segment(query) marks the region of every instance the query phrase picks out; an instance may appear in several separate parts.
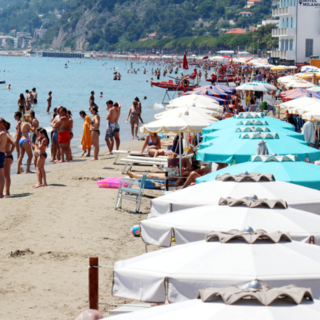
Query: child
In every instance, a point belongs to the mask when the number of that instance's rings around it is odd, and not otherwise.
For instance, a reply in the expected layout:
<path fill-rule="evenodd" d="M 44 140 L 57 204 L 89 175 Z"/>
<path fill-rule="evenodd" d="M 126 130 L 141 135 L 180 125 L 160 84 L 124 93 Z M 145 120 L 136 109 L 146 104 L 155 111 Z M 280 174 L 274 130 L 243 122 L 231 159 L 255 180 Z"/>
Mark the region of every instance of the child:
<path fill-rule="evenodd" d="M 45 161 L 47 157 L 46 148 L 48 147 L 49 143 L 49 138 L 47 132 L 44 128 L 38 128 L 37 131 L 37 135 L 36 144 L 31 144 L 33 145 L 35 158 L 34 162 L 36 169 L 38 180 L 38 184 L 37 184 L 32 188 L 37 188 L 45 186 L 47 186 L 46 175 L 45 168 L 44 170 L 45 162 Z"/>

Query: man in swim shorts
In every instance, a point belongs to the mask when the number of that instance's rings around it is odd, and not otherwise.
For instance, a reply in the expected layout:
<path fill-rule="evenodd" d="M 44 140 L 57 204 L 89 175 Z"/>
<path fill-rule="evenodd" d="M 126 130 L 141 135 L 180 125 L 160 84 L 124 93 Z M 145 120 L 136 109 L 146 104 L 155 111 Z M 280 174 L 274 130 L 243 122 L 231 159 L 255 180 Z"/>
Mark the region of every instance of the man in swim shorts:
<path fill-rule="evenodd" d="M 60 154 L 61 160 L 57 162 L 61 163 L 69 160 L 65 160 L 65 156 L 67 157 L 68 146 L 69 138 L 69 120 L 66 115 L 67 111 L 67 109 L 61 106 L 57 110 L 59 115 L 55 118 L 52 124 L 52 126 L 56 128 L 58 132 L 58 141 L 60 149 Z"/>
<path fill-rule="evenodd" d="M 114 137 L 116 144 L 116 150 L 119 150 L 120 144 L 120 129 L 119 120 L 121 113 L 121 106 L 119 101 L 115 103 L 114 103 L 113 107 L 117 115 L 116 122 L 116 124 L 114 132 Z"/>
<path fill-rule="evenodd" d="M 31 131 L 33 131 L 29 133 L 29 136 L 32 143 L 34 144 L 36 143 L 37 133 L 37 129 L 39 126 L 39 122 L 35 117 L 35 113 L 32 109 L 29 113 L 31 118 L 31 123 L 30 121 L 31 127 Z"/>
<path fill-rule="evenodd" d="M 113 107 L 113 101 L 110 100 L 106 102 L 107 106 L 106 108 L 109 112 L 106 118 L 107 121 L 108 119 L 108 126 L 105 137 L 105 140 L 109 150 L 109 153 L 106 154 L 108 155 L 112 154 L 112 152 L 114 144 L 114 133 L 116 125 L 117 118 L 117 114 L 114 108 Z"/>
<path fill-rule="evenodd" d="M 0 198 L 3 198 L 3 193 L 5 181 L 4 178 L 4 171 L 5 153 L 5 149 L 7 142 L 7 136 L 5 124 L 6 123 L 4 119 L 2 118 L 0 118 Z"/>

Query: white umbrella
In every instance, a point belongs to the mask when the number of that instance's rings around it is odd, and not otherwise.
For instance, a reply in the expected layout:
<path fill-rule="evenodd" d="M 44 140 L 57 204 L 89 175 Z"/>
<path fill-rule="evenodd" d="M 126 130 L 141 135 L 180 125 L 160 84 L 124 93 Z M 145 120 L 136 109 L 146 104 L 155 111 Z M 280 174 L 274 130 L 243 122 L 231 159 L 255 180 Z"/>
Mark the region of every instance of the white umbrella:
<path fill-rule="evenodd" d="M 320 191 L 292 184 L 279 181 L 265 182 L 245 182 L 239 183 L 231 181 L 224 182 L 218 181 L 211 181 L 198 184 L 192 187 L 188 188 L 151 200 L 151 216 L 155 217 L 159 215 L 184 209 L 207 205 L 217 205 L 221 197 L 231 197 L 239 199 L 255 193 L 259 198 L 276 199 L 285 200 L 289 206 L 297 209 L 320 214 Z"/>
<path fill-rule="evenodd" d="M 304 319 L 311 320 L 316 320 L 320 319 L 320 301 L 316 300 L 312 301 L 304 301 L 297 305 L 286 301 L 278 302 L 269 306 L 264 306 L 252 299 L 246 302 L 241 301 L 233 305 L 228 305 L 222 302 L 204 302 L 200 299 L 195 299 L 187 301 L 149 308 L 144 310 L 112 317 L 116 320 L 192 320 L 277 320 L 300 320 Z M 111 318 L 106 318 L 103 320 L 108 320 Z"/>
<path fill-rule="evenodd" d="M 269 92 L 269 90 L 274 91 L 275 91 L 278 89 L 273 85 L 263 81 L 253 81 L 253 83 L 257 83 L 262 84 Z"/>
<path fill-rule="evenodd" d="M 169 302 L 174 303 L 195 298 L 199 290 L 205 287 L 224 287 L 230 285 L 241 287 L 247 287 L 250 282 L 256 279 L 264 282 L 273 287 L 279 287 L 292 284 L 311 289 L 315 299 L 320 298 L 320 247 L 313 245 L 295 241 L 274 243 L 266 241 L 250 244 L 242 240 L 225 243 L 218 241 L 199 241 L 152 252 L 126 260 L 116 262 L 114 266 L 112 295 L 130 299 L 152 302 L 165 302 L 167 297 Z"/>
<path fill-rule="evenodd" d="M 305 120 L 316 121 L 320 121 L 320 109 L 318 108 L 319 109 L 315 109 L 312 111 L 307 112 L 302 114 L 302 118 Z"/>
<path fill-rule="evenodd" d="M 192 95 L 188 95 L 184 96 L 171 100 L 167 106 L 166 105 L 166 109 L 171 109 L 180 107 L 188 105 L 195 106 L 201 108 L 208 109 L 216 111 L 220 111 L 223 112 L 223 107 L 219 105 L 219 103 L 214 99 L 202 95 L 190 94 Z"/>
<path fill-rule="evenodd" d="M 320 92 L 320 86 L 317 85 L 309 89 L 309 91 Z"/>
<path fill-rule="evenodd" d="M 216 61 L 221 61 L 226 59 L 228 59 L 221 56 L 215 56 L 210 58 L 209 59 L 209 60 Z"/>
<path fill-rule="evenodd" d="M 209 110 L 216 113 L 220 114 L 223 113 L 223 107 L 217 104 L 211 103 L 204 103 L 200 101 L 195 102 L 191 103 L 185 103 L 184 105 L 182 101 L 180 102 L 169 104 L 165 107 L 165 110 L 169 110 L 178 109 L 182 107 L 190 107 L 200 109 Z"/>
<path fill-rule="evenodd" d="M 187 107 L 182 107 L 163 112 L 154 115 L 155 120 L 159 120 L 167 118 L 176 117 L 187 112 L 192 117 L 200 118 L 208 120 L 210 123 L 218 121 L 215 117 L 219 117 L 220 113 L 207 109 L 203 109 L 190 106 L 185 106 Z"/>
<path fill-rule="evenodd" d="M 320 101 L 316 99 L 308 97 L 301 97 L 303 98 L 296 99 L 289 101 L 280 104 L 280 107 L 283 108 L 287 109 L 289 112 L 290 113 L 294 113 L 295 110 L 305 110 L 311 107 L 315 106 L 319 108 L 320 108 Z"/>
<path fill-rule="evenodd" d="M 154 218 L 141 221 L 141 235 L 144 243 L 167 247 L 171 245 L 172 237 L 174 237 L 176 244 L 182 244 L 197 241 L 204 240 L 207 233 L 213 230 L 218 231 L 227 231 L 233 229 L 243 230 L 246 226 L 250 225 L 254 230 L 258 229 L 262 229 L 268 232 L 274 232 L 278 230 L 289 232 L 293 240 L 306 242 L 310 242 L 310 236 L 314 236 L 316 245 L 320 245 L 320 216 L 304 211 L 292 208 L 282 209 L 271 209 L 262 207 L 258 208 L 219 206 L 211 205 L 177 211 L 173 213 Z"/>
<path fill-rule="evenodd" d="M 285 77 L 281 77 L 277 79 L 277 82 L 280 83 L 286 83 L 294 81 L 300 79 L 294 76 L 283 76 Z"/>
<path fill-rule="evenodd" d="M 307 81 L 303 80 L 296 80 L 289 82 L 285 84 L 286 87 L 291 88 L 310 88 L 314 86 L 313 84 Z"/>
<path fill-rule="evenodd" d="M 244 84 L 237 87 L 236 86 L 236 90 L 241 90 L 254 91 L 258 91 L 267 92 L 268 90 L 263 84 L 259 83 L 246 83 Z"/>

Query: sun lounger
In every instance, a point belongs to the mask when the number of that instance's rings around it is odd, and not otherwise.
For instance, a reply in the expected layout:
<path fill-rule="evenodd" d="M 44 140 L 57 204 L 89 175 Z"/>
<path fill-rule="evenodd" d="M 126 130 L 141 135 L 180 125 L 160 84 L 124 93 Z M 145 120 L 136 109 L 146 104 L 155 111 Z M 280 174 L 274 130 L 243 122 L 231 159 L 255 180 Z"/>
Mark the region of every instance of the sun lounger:
<path fill-rule="evenodd" d="M 147 165 L 145 166 L 151 165 L 155 165 L 165 167 L 167 166 L 167 158 L 163 159 L 159 157 L 154 158 L 152 157 L 148 158 L 138 157 L 130 157 L 130 156 L 124 159 L 120 159 L 120 162 L 125 163 L 125 165 L 122 171 L 122 173 L 125 173 L 127 171 L 127 166 L 130 165 L 129 169 L 128 170 L 130 170 L 134 164 Z"/>
<path fill-rule="evenodd" d="M 145 310 L 152 307 L 152 305 L 150 304 L 127 304 L 110 311 L 109 310 L 109 315 L 117 315 L 122 314 L 129 313 L 137 311 Z"/>
<path fill-rule="evenodd" d="M 127 155 L 134 154 L 139 154 L 144 155 L 142 154 L 138 151 L 121 150 L 113 150 L 113 152 L 112 153 L 116 155 L 116 157 L 113 164 L 116 164 L 118 159 L 121 154 Z"/>

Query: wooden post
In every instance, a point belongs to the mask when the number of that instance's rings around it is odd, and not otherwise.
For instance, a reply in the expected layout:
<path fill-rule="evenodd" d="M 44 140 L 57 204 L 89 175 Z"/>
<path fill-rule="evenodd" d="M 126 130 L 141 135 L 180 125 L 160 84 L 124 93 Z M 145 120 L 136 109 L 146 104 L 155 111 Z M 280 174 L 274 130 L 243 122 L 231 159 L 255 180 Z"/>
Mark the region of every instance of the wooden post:
<path fill-rule="evenodd" d="M 99 270 L 98 265 L 99 267 L 98 257 L 90 257 L 89 260 L 89 309 L 99 310 Z"/>

